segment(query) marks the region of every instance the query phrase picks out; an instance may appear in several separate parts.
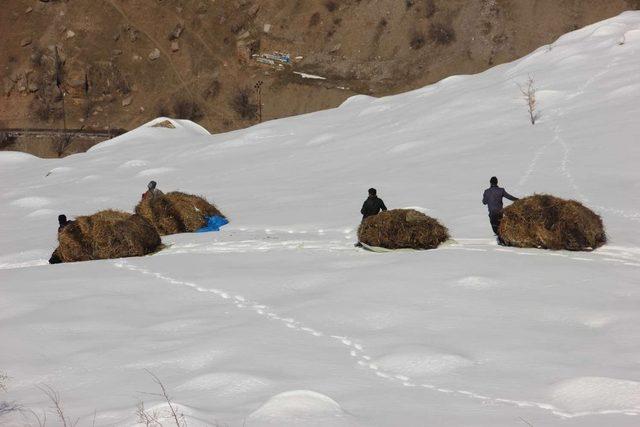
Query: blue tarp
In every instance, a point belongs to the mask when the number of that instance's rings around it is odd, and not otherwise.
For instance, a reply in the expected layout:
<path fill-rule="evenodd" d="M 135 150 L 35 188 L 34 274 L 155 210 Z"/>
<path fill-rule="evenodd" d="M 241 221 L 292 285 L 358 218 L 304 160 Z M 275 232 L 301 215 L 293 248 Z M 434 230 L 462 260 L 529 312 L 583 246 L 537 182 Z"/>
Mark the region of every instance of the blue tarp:
<path fill-rule="evenodd" d="M 204 232 L 219 231 L 221 227 L 229 223 L 227 219 L 223 217 L 218 215 L 207 217 L 207 221 L 206 225 L 195 231 L 198 232 Z"/>

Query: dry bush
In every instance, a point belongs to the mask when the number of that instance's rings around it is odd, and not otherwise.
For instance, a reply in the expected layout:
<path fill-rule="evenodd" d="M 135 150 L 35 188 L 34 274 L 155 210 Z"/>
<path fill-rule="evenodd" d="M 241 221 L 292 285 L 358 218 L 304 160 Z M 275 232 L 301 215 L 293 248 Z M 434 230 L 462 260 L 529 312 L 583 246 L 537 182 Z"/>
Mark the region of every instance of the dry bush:
<path fill-rule="evenodd" d="M 85 89 L 86 93 L 94 97 L 111 94 L 115 91 L 127 96 L 132 91 L 131 84 L 127 76 L 120 68 L 117 63 L 109 61 L 101 61 L 89 64 L 85 72 Z"/>
<path fill-rule="evenodd" d="M 51 409 L 55 414 L 59 422 L 62 427 L 74 427 L 79 423 L 79 419 L 74 420 L 70 418 L 66 415 L 64 411 L 61 397 L 57 391 L 50 386 L 46 385 L 38 386 L 38 387 L 47 397 L 51 404 Z M 45 413 L 44 423 L 46 423 L 46 415 Z"/>
<path fill-rule="evenodd" d="M 337 10 L 338 6 L 337 2 L 333 0 L 326 0 L 324 3 L 325 8 L 330 12 L 335 12 L 333 11 Z"/>
<path fill-rule="evenodd" d="M 36 117 L 41 121 L 61 120 L 64 115 L 61 102 L 63 98 L 61 89 L 56 84 L 55 76 L 53 71 L 49 69 L 42 69 L 35 72 L 32 76 L 31 81 L 37 85 L 37 89 L 35 96 L 31 102 L 30 109 L 34 112 Z"/>
<path fill-rule="evenodd" d="M 45 63 L 46 56 L 45 53 L 44 49 L 38 45 L 34 45 L 32 50 L 32 54 L 30 56 L 30 60 L 34 68 L 38 69 L 42 67 Z"/>
<path fill-rule="evenodd" d="M 415 32 L 412 36 L 409 43 L 411 48 L 417 50 L 422 48 L 425 44 L 425 37 L 423 33 L 419 32 Z"/>
<path fill-rule="evenodd" d="M 161 393 L 148 393 L 164 400 L 169 408 L 165 411 L 155 410 L 150 411 L 144 408 L 144 402 L 139 402 L 136 411 L 137 419 L 138 423 L 142 424 L 146 427 L 162 427 L 162 423 L 167 417 L 170 421 L 169 422 L 177 427 L 187 427 L 187 423 L 185 415 L 182 413 L 178 413 L 178 408 L 169 395 L 165 386 L 159 378 L 155 374 L 148 370 L 146 370 L 153 378 L 160 389 Z"/>
<path fill-rule="evenodd" d="M 250 92 L 248 88 L 242 88 L 238 89 L 231 99 L 230 104 L 231 108 L 243 119 L 252 119 L 256 117 L 258 110 L 258 105 L 252 102 Z"/>
<path fill-rule="evenodd" d="M 630 9 L 635 10 L 640 10 L 640 0 L 626 0 L 627 3 Z"/>
<path fill-rule="evenodd" d="M 116 79 L 114 83 L 115 89 L 119 92 L 124 95 L 127 95 L 131 93 L 131 86 L 126 77 L 121 74 L 118 74 L 118 78 Z"/>
<path fill-rule="evenodd" d="M 359 241 L 368 245 L 392 249 L 408 248 L 417 249 L 434 249 L 449 238 L 448 230 L 435 219 L 413 209 L 395 209 L 377 214 L 366 218 L 361 224 L 358 230 Z"/>
<path fill-rule="evenodd" d="M 15 402 L 3 401 L 0 400 L 0 419 L 4 416 L 15 412 L 19 412 L 23 410 L 23 406 Z M 8 382 L 9 378 L 4 372 L 0 371 L 0 391 L 7 392 L 6 383 Z"/>
<path fill-rule="evenodd" d="M 426 0 L 425 3 L 425 17 L 430 18 L 436 13 L 437 9 L 434 0 Z"/>
<path fill-rule="evenodd" d="M 65 66 L 66 60 L 59 55 L 59 51 L 58 46 L 55 46 L 54 64 L 53 71 L 56 85 L 59 86 L 63 83 L 66 77 L 66 70 Z"/>
<path fill-rule="evenodd" d="M 601 246 L 606 243 L 606 236 L 602 220 L 598 215 L 575 200 L 566 200 L 545 194 L 531 196 L 519 200 L 504 209 L 503 218 L 500 224 L 499 234 L 506 245 L 518 247 L 529 247 L 559 250 L 563 249 L 575 251 L 584 250 L 592 250 Z"/>
<path fill-rule="evenodd" d="M 47 121 L 51 118 L 54 113 L 54 111 L 50 106 L 45 103 L 41 102 L 36 102 L 32 104 L 33 111 L 38 120 L 43 121 Z"/>
<path fill-rule="evenodd" d="M 534 125 L 539 117 L 539 112 L 538 114 L 537 108 L 536 89 L 534 80 L 532 76 L 529 76 L 526 85 L 519 85 L 519 88 L 524 100 L 527 104 L 530 120 L 532 125 Z"/>
<path fill-rule="evenodd" d="M 0 372 L 0 391 L 7 391 L 6 384 L 8 382 L 9 378 L 7 374 L 1 371 Z"/>
<path fill-rule="evenodd" d="M 442 45 L 447 45 L 453 42 L 456 38 L 454 29 L 448 24 L 442 23 L 435 23 L 430 26 L 429 31 L 429 36 L 430 40 L 437 44 Z"/>
<path fill-rule="evenodd" d="M 62 262 L 69 262 L 148 255 L 160 249 L 161 245 L 160 237 L 154 227 L 140 216 L 113 210 L 104 210 L 89 216 L 81 216 L 63 229 L 58 235 L 59 245 L 55 252 Z"/>
<path fill-rule="evenodd" d="M 208 85 L 204 91 L 203 96 L 204 98 L 208 100 L 208 99 L 217 97 L 220 92 L 221 88 L 221 84 L 220 81 L 216 80 L 212 80 L 210 84 Z"/>
<path fill-rule="evenodd" d="M 407 9 L 409 9 L 414 6 L 415 2 L 415 0 L 405 0 L 405 5 Z"/>
<path fill-rule="evenodd" d="M 53 137 L 53 147 L 58 157 L 61 157 L 73 141 L 73 135 L 66 133 Z"/>
<path fill-rule="evenodd" d="M 42 97 L 38 95 L 31 103 L 31 108 L 35 115 L 38 120 L 45 122 L 53 120 L 61 120 L 64 115 L 63 111 L 60 105 L 57 105 L 57 103 L 49 97 Z"/>
<path fill-rule="evenodd" d="M 182 99 L 184 100 L 176 100 L 173 106 L 173 117 L 179 119 L 184 119 L 194 121 L 198 121 L 204 117 L 204 113 L 201 108 L 199 104 L 193 101 Z"/>
<path fill-rule="evenodd" d="M 17 138 L 14 136 L 9 135 L 9 133 L 5 132 L 0 132 L 0 149 L 5 149 L 10 146 L 15 142 Z"/>
<path fill-rule="evenodd" d="M 309 27 L 312 27 L 318 25 L 320 22 L 320 13 L 318 12 L 316 12 L 312 15 L 311 16 L 309 22 Z"/>
<path fill-rule="evenodd" d="M 160 102 L 160 103 L 157 107 L 157 116 L 160 117 L 170 117 L 171 113 L 168 107 L 164 102 Z"/>
<path fill-rule="evenodd" d="M 81 107 L 82 116 L 85 120 L 89 118 L 92 114 L 96 105 L 95 101 L 90 98 L 86 98 L 82 106 Z"/>
<path fill-rule="evenodd" d="M 157 231 L 161 235 L 165 235 L 186 232 L 193 232 L 207 224 L 205 217 L 215 215 L 224 216 L 217 208 L 216 206 L 210 203 L 204 198 L 179 192 L 171 192 L 161 196 L 157 196 L 153 198 L 147 197 L 140 201 L 135 208 L 135 212 L 149 222 Z"/>

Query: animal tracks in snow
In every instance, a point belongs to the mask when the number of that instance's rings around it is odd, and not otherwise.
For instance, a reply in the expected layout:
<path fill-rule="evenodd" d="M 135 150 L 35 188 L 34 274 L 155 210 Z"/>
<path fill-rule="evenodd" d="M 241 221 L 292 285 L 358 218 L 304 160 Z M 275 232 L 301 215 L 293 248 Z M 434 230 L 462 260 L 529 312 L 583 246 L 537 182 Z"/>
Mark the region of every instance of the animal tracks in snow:
<path fill-rule="evenodd" d="M 592 415 L 619 414 L 640 416 L 640 408 L 623 408 L 619 406 L 612 408 L 604 408 L 594 411 L 568 412 L 548 403 L 489 396 L 469 390 L 460 390 L 427 382 L 423 379 L 442 371 L 454 370 L 474 363 L 457 355 L 412 353 L 387 355 L 377 360 L 366 352 L 365 347 L 357 340 L 344 335 L 334 334 L 319 330 L 290 317 L 283 317 L 266 305 L 226 290 L 205 287 L 193 282 L 176 279 L 165 274 L 134 265 L 125 260 L 114 261 L 114 266 L 156 278 L 173 285 L 188 287 L 198 292 L 209 293 L 229 302 L 238 309 L 252 311 L 258 315 L 280 323 L 287 328 L 322 339 L 331 340 L 343 346 L 349 357 L 355 361 L 354 367 L 371 371 L 377 377 L 406 387 L 429 390 L 475 400 L 485 403 L 501 404 L 519 407 L 531 407 L 550 412 L 559 417 L 570 418 Z"/>

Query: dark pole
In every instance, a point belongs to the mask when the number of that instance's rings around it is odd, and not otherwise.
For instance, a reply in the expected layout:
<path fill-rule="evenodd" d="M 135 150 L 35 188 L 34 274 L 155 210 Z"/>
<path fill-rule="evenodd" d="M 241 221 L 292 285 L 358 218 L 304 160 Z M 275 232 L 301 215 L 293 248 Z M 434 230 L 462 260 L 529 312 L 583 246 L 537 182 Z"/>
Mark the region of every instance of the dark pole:
<path fill-rule="evenodd" d="M 262 121 L 262 109 L 261 92 L 261 88 L 263 84 L 263 81 L 259 80 L 254 86 L 255 91 L 256 90 L 258 97 L 258 115 L 259 123 L 263 122 Z"/>
<path fill-rule="evenodd" d="M 56 44 L 55 48 L 55 52 L 54 65 L 55 69 L 56 85 L 61 94 L 62 99 L 63 121 L 63 128 L 65 132 L 67 128 L 66 119 L 65 99 L 65 95 L 64 90 L 61 84 L 62 80 L 60 73 L 61 73 L 61 60 L 59 56 L 58 50 L 58 46 Z"/>

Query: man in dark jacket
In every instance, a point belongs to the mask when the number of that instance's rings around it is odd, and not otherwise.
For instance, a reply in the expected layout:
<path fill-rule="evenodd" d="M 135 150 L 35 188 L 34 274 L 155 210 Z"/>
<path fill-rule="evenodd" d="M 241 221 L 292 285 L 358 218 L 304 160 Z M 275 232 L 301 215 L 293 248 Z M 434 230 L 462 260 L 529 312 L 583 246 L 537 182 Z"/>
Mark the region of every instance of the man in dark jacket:
<path fill-rule="evenodd" d="M 58 231 L 59 233 L 68 225 L 72 222 L 67 219 L 66 215 L 62 214 L 61 213 L 58 217 L 59 226 Z"/>
<path fill-rule="evenodd" d="M 498 187 L 498 180 L 495 176 L 490 178 L 490 187 L 484 191 L 483 198 L 483 204 L 488 206 L 490 222 L 493 231 L 499 239 L 498 232 L 500 222 L 502 218 L 503 203 L 502 199 L 505 198 L 512 201 L 518 200 L 519 199 L 509 194 L 504 188 Z"/>
<path fill-rule="evenodd" d="M 163 196 L 164 194 L 161 190 L 157 188 L 157 183 L 154 181 L 150 181 L 148 184 L 148 190 L 142 195 L 142 199 L 149 197 L 153 200 L 154 199 L 160 196 Z"/>
<path fill-rule="evenodd" d="M 61 214 L 58 217 L 59 228 L 58 229 L 58 233 L 63 232 L 64 228 L 71 224 L 74 221 L 69 221 L 66 216 L 67 215 Z M 49 260 L 50 265 L 51 264 L 55 264 L 63 262 L 62 261 L 59 256 L 57 249 L 52 253 L 52 255 Z"/>
<path fill-rule="evenodd" d="M 369 196 L 368 197 L 363 204 L 361 211 L 361 213 L 363 216 L 363 220 L 370 216 L 378 214 L 381 211 L 386 211 L 387 209 L 384 203 L 381 199 L 377 197 L 377 190 L 374 188 L 370 188 L 368 191 Z"/>

